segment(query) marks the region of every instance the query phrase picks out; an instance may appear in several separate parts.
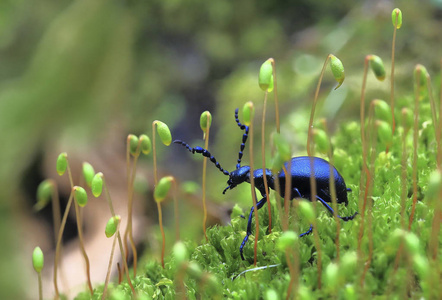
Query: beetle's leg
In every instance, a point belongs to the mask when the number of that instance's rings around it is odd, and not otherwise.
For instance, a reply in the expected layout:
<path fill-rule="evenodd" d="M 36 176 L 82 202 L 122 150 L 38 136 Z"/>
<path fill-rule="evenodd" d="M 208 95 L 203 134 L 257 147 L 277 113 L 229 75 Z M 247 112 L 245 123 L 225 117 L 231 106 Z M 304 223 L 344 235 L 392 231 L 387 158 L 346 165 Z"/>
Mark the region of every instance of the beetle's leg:
<path fill-rule="evenodd" d="M 311 234 L 311 233 L 313 229 L 313 225 L 311 223 L 309 230 L 299 235 L 299 237 L 303 237 L 303 236 Z M 302 198 L 302 196 L 298 189 L 297 188 L 293 188 L 293 191 L 296 192 L 297 196 L 293 197 L 296 198 Z"/>
<path fill-rule="evenodd" d="M 334 214 L 334 210 L 322 199 L 318 196 L 316 196 L 317 200 L 319 200 L 327 209 L 327 210 L 333 214 Z M 344 221 L 348 221 L 354 219 L 354 218 L 358 213 L 359 212 L 354 212 L 356 213 L 351 216 L 342 217 L 338 215 L 336 216 Z"/>
<path fill-rule="evenodd" d="M 252 233 L 251 231 L 252 219 L 254 211 L 254 206 L 252 206 L 250 212 L 248 220 L 247 231 L 246 235 L 243 241 L 240 246 L 240 253 L 242 260 L 245 260 L 243 254 L 243 249 L 248 239 L 250 234 Z M 259 210 L 266 202 L 267 200 L 265 195 L 257 204 L 257 210 Z"/>
<path fill-rule="evenodd" d="M 310 225 L 310 227 L 308 231 L 299 235 L 299 237 L 304 237 L 302 236 L 308 235 L 312 232 L 313 228 L 313 225 Z"/>

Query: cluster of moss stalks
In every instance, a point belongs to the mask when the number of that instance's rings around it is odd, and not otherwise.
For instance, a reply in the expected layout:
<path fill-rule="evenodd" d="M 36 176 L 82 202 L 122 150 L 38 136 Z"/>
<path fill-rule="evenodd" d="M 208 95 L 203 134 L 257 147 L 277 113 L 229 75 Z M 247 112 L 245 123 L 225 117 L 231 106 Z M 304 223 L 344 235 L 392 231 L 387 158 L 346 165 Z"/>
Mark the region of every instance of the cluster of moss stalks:
<path fill-rule="evenodd" d="M 397 99 L 391 110 L 386 102 L 378 100 L 371 101 L 368 117 L 364 117 L 365 74 L 362 92 L 361 123 L 353 121 L 341 124 L 335 135 L 329 138 L 325 125 L 313 123 L 319 131 L 309 132 L 308 152 L 329 159 L 345 179 L 350 190 L 348 206 L 338 205 L 337 212 L 342 216 L 359 212 L 360 216 L 349 222 L 339 221 L 319 205 L 298 199 L 291 201 L 284 200 L 272 193 L 270 209 L 260 209 L 257 227 L 259 235 L 256 246 L 252 245 L 256 235 L 251 235 L 244 249 L 245 261 L 241 260 L 239 247 L 246 233 L 248 212 L 236 205 L 233 210 L 230 225 L 209 227 L 202 242 L 178 240 L 164 255 L 164 236 L 163 229 L 163 252 L 161 261 L 152 260 L 138 267 L 137 273 L 125 282 L 121 275 L 119 282 L 94 286 L 93 290 L 80 293 L 75 299 L 101 299 L 105 288 L 109 299 L 186 299 L 271 299 L 294 298 L 304 299 L 323 298 L 362 299 L 380 295 L 390 298 L 414 298 L 437 299 L 442 295 L 441 279 L 442 261 L 440 228 L 442 189 L 440 168 L 441 152 L 441 115 L 432 95 L 430 76 L 423 66 L 418 65 L 409 80 L 414 83 L 414 94 L 410 90 L 410 96 Z M 375 74 L 381 81 L 386 77 L 383 65 L 377 56 L 368 55 L 366 59 L 366 66 L 370 63 Z M 263 85 L 266 93 L 276 87 L 276 76 L 273 59 L 267 83 Z M 160 203 L 167 195 L 172 179 L 165 190 L 154 194 L 161 214 Z M 139 153 L 140 144 L 128 142 L 128 153 Z M 343 71 L 332 69 L 333 74 L 341 85 L 344 79 Z M 312 222 L 314 226 L 314 234 L 298 238 L 299 233 L 306 232 Z M 398 30 L 398 13 L 393 10 L 393 24 Z M 330 58 L 332 65 L 336 57 L 328 55 L 324 68 Z M 37 263 L 36 272 L 41 271 L 42 263 Z M 394 68 L 392 68 L 391 81 L 393 86 Z"/>

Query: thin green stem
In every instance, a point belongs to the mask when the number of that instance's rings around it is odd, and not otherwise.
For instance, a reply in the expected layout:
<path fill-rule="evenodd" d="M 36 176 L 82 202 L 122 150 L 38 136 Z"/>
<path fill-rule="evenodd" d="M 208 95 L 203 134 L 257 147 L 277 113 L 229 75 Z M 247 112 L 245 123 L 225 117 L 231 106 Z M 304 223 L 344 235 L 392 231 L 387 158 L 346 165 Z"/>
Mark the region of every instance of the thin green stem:
<path fill-rule="evenodd" d="M 164 263 L 165 245 L 165 235 L 163 226 L 162 221 L 162 211 L 160 202 L 157 202 L 158 214 L 159 219 L 159 223 L 162 239 L 162 244 L 161 259 L 161 263 L 164 270 L 165 267 Z"/>
<path fill-rule="evenodd" d="M 121 253 L 122 257 L 124 257 L 123 246 L 121 236 L 119 231 L 117 231 L 117 236 Z M 135 297 L 136 295 L 136 293 L 132 284 L 129 274 L 129 272 L 126 272 L 126 277 L 129 285 L 132 291 L 132 293 Z M 124 267 L 127 271 L 128 269 L 128 267 L 127 263 L 125 259 L 123 259 Z"/>
<path fill-rule="evenodd" d="M 153 153 L 153 157 L 154 173 L 154 185 L 156 186 L 158 183 L 157 167 L 156 154 L 156 144 L 155 131 L 155 127 L 157 123 L 157 120 L 154 120 L 152 124 L 152 138 L 153 150 L 152 148 Z"/>
<path fill-rule="evenodd" d="M 128 215 L 126 228 L 123 236 L 124 246 L 124 250 L 125 256 L 122 258 L 128 260 L 128 245 L 127 241 L 129 233 L 130 230 L 131 232 L 132 222 L 132 204 L 130 188 L 131 177 L 130 176 L 130 139 L 131 135 L 128 135 L 127 139 L 126 140 L 126 172 L 128 192 Z"/>
<path fill-rule="evenodd" d="M 86 264 L 86 272 L 88 287 L 90 291 L 91 295 L 93 295 L 93 290 L 90 277 L 90 264 L 86 251 L 84 247 L 84 243 L 82 229 L 82 222 L 80 216 L 80 211 L 79 206 L 77 202 L 74 203 L 74 204 L 76 215 L 77 223 L 77 227 L 79 239 L 80 248 Z"/>
<path fill-rule="evenodd" d="M 393 38 L 392 43 L 392 53 L 391 58 L 392 56 L 391 66 L 390 87 L 390 99 L 392 115 L 392 131 L 394 134 L 395 128 L 395 122 L 394 107 L 395 103 L 394 88 L 394 81 L 395 61 L 395 44 L 396 36 L 397 26 L 394 26 Z"/>
<path fill-rule="evenodd" d="M 358 239 L 358 245 L 357 250 L 359 258 L 361 258 L 361 250 L 362 238 L 364 233 L 365 215 L 366 204 L 367 194 L 367 187 L 370 176 L 369 171 L 367 165 L 367 147 L 366 143 L 365 122 L 365 94 L 366 84 L 370 55 L 366 55 L 364 62 L 364 69 L 362 85 L 361 91 L 360 110 L 361 141 L 362 145 L 362 169 L 360 181 L 359 198 L 359 208 L 361 219 L 359 230 Z M 365 187 L 364 184 L 364 178 L 365 180 Z"/>
<path fill-rule="evenodd" d="M 323 66 L 316 89 L 313 103 L 308 127 L 307 146 L 307 150 L 308 156 L 312 156 L 312 148 L 311 150 L 312 137 L 313 121 L 316 107 L 318 99 L 320 87 L 321 85 L 322 79 L 324 75 L 327 64 L 330 58 L 330 54 L 329 54 L 326 59 Z"/>
<path fill-rule="evenodd" d="M 316 219 L 314 219 L 313 222 L 313 231 L 314 237 L 317 256 L 318 281 L 318 289 L 321 289 L 322 284 L 322 256 L 320 243 L 318 231 L 316 224 Z M 313 205 L 313 208 L 316 215 L 317 209 L 316 211 L 316 206 L 317 198 L 316 200 L 317 193 L 316 182 L 315 178 L 314 157 L 310 157 L 310 181 L 311 201 Z M 311 154 L 314 155 L 314 153 Z"/>
<path fill-rule="evenodd" d="M 334 175 L 333 156 L 331 144 L 331 139 L 329 134 L 328 127 L 326 122 L 324 122 L 324 129 L 328 139 L 328 142 L 330 146 L 328 152 L 329 161 L 330 165 L 330 174 L 329 185 L 333 211 L 333 216 L 337 226 L 336 233 L 335 243 L 336 247 L 336 259 L 337 263 L 339 263 L 340 257 L 340 245 L 339 241 L 340 237 L 340 221 L 337 214 L 337 200 L 335 180 Z"/>
<path fill-rule="evenodd" d="M 179 216 L 179 211 L 177 195 L 178 190 L 177 185 L 175 178 L 173 178 L 173 195 L 174 207 L 175 223 L 175 227 L 176 241 L 177 243 L 180 239 L 180 235 Z"/>
<path fill-rule="evenodd" d="M 274 59 L 270 57 L 271 65 L 272 63 L 273 79 L 274 94 L 275 108 L 275 112 L 276 128 L 278 135 L 280 132 L 279 107 L 278 98 L 277 87 L 276 68 L 276 64 Z"/>
<path fill-rule="evenodd" d="M 249 128 L 249 137 L 250 141 L 249 141 L 250 163 L 250 175 L 251 191 L 254 209 L 255 219 L 255 232 L 254 253 L 254 266 L 256 266 L 257 260 L 257 245 L 259 234 L 259 218 L 257 206 L 257 202 L 255 190 L 255 185 L 253 173 L 254 171 L 253 147 L 253 121 L 252 119 Z"/>
<path fill-rule="evenodd" d="M 38 282 L 39 296 L 39 300 L 43 300 L 43 292 L 42 283 L 41 272 L 38 272 Z"/>
<path fill-rule="evenodd" d="M 407 162 L 408 158 L 407 151 L 406 138 L 409 131 L 409 130 L 406 126 L 404 121 L 402 125 L 404 129 L 402 136 L 402 146 L 401 169 L 401 213 L 400 211 L 401 219 L 401 225 L 402 229 L 405 229 L 405 212 L 406 200 L 408 191 L 407 184 L 408 186 L 407 173 Z"/>
<path fill-rule="evenodd" d="M 265 158 L 265 126 L 266 110 L 266 106 L 268 94 L 267 90 L 265 93 L 263 108 L 262 121 L 261 138 L 262 158 L 262 162 L 264 173 L 265 174 L 266 167 Z M 267 202 L 269 219 L 269 223 L 268 227 L 269 233 L 271 233 L 272 227 L 271 202 L 270 204 L 270 201 L 268 184 L 267 180 L 267 176 L 263 176 L 264 181 L 264 185 Z"/>
<path fill-rule="evenodd" d="M 54 279 L 55 299 L 59 299 L 60 298 L 57 279 L 57 269 L 59 260 L 61 243 L 63 233 L 66 223 L 67 218 L 73 199 L 73 190 L 71 190 L 70 196 L 67 204 L 65 212 L 62 219 L 60 229 L 58 233 L 57 243 L 56 247 L 54 265 Z"/>
<path fill-rule="evenodd" d="M 108 268 L 106 276 L 105 283 L 103 291 L 102 300 L 106 299 L 107 290 L 109 281 L 110 280 L 110 276 L 112 265 L 114 254 L 115 247 L 117 239 L 117 235 L 115 235 L 113 240 L 109 262 Z M 118 221 L 117 227 L 117 231 L 119 231 L 120 225 L 120 221 Z"/>
<path fill-rule="evenodd" d="M 206 193 L 206 177 L 207 161 L 207 157 L 204 157 L 203 162 L 203 172 L 202 177 L 203 175 L 202 182 L 202 192 L 203 212 L 203 230 L 206 241 L 208 241 L 208 238 L 206 232 L 207 214 Z M 208 149 L 210 126 L 206 126 L 206 130 L 204 134 L 205 145 L 205 149 Z M 209 112 L 208 114 L 207 112 L 207 120 L 209 120 L 210 116 Z"/>
<path fill-rule="evenodd" d="M 417 199 L 417 164 L 418 130 L 418 123 L 419 105 L 419 101 L 420 81 L 421 71 L 419 67 L 416 72 L 417 72 L 416 78 L 417 82 L 417 86 L 415 92 L 414 118 L 413 147 L 412 175 L 413 185 L 413 198 L 412 207 L 409 220 L 408 229 L 410 232 L 411 227 L 414 217 L 416 207 Z"/>
<path fill-rule="evenodd" d="M 134 155 L 132 170 L 132 174 L 129 178 L 128 191 L 128 222 L 126 230 L 124 237 L 126 237 L 126 233 L 127 231 L 130 243 L 133 254 L 133 265 L 134 277 L 136 276 L 137 268 L 137 252 L 134 240 L 133 238 L 132 221 L 133 203 L 134 185 L 136 173 L 136 167 L 138 158 L 139 158 L 141 146 L 141 140 L 139 140 L 136 151 Z M 125 249 L 126 261 L 128 260 L 128 252 L 126 247 Z M 125 247 L 127 243 L 125 239 Z"/>

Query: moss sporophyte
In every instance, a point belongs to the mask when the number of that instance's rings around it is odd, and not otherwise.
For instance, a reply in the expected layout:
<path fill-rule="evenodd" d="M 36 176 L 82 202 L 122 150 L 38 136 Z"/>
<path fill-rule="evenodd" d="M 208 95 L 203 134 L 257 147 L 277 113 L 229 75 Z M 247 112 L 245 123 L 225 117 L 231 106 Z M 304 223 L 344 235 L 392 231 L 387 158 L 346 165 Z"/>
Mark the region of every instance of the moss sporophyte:
<path fill-rule="evenodd" d="M 228 180 L 224 193 L 245 182 L 252 186 L 243 193 L 237 189 L 229 195 L 234 203 L 246 197 L 248 210 L 243 202 L 232 206 L 230 224 L 207 227 L 204 209 L 202 233 L 200 219 L 195 222 L 201 235 L 197 238 L 181 238 L 179 231 L 190 218 L 178 219 L 178 200 L 190 206 L 179 179 L 172 176 L 158 177 L 155 136 L 159 136 L 165 146 L 171 145 L 172 137 L 168 125 L 158 120 L 152 122 L 152 143 L 147 135 L 128 135 L 126 140 L 127 218 L 121 219 L 125 211 L 115 213 L 104 173 L 95 171 L 91 164 L 83 163 L 82 170 L 86 188 L 74 185 L 67 154 L 61 152 L 54 167 L 60 176 L 68 173 L 71 189 L 66 209 L 58 226 L 54 262 L 54 286 L 56 299 L 62 295 L 57 283 L 63 232 L 73 203 L 77 216 L 87 208 L 89 187 L 94 197 L 105 197 L 109 207 L 108 224 L 102 224 L 105 236 L 112 239 L 112 248 L 102 250 L 111 257 L 104 282 L 91 284 L 86 265 L 85 280 L 88 287 L 75 299 L 182 299 L 285 299 L 297 298 L 308 299 L 365 299 L 371 297 L 440 299 L 442 294 L 440 282 L 442 258 L 440 245 L 442 154 L 441 119 L 442 105 L 433 98 L 431 70 L 419 64 L 405 76 L 409 84 L 395 97 L 394 82 L 395 49 L 396 31 L 402 26 L 402 13 L 396 8 L 392 13 L 393 31 L 391 73 L 387 75 L 382 58 L 373 54 L 362 54 L 359 66 L 363 67 L 358 105 L 359 121 L 339 121 L 336 132 L 329 131 L 327 119 L 315 120 L 316 108 L 319 104 L 322 79 L 329 64 L 334 78 L 342 88 L 354 79 L 350 71 L 344 84 L 344 68 L 340 59 L 331 54 L 327 55 L 313 98 L 308 104 L 311 108 L 310 119 L 304 118 L 305 156 L 297 152 L 291 136 L 300 132 L 283 132 L 290 123 L 286 115 L 282 116 L 282 132 L 279 127 L 275 60 L 270 58 L 257 68 L 258 86 L 264 93 L 264 103 L 246 102 L 242 111 L 236 110 L 234 116 L 239 136 L 228 137 L 239 144 L 239 153 L 226 165 L 221 166 L 215 157 L 223 148 L 209 149 L 209 132 L 212 122 L 224 127 L 225 118 L 217 118 L 206 111 L 201 114 L 200 124 L 204 137 L 204 147 L 193 147 L 180 140 L 174 141 L 192 153 L 204 156 L 201 196 L 198 186 L 191 191 L 206 206 L 206 164 L 209 160 Z M 151 153 L 153 161 L 153 188 L 146 201 L 154 201 L 158 209 L 158 226 L 154 224 L 147 251 L 139 260 L 132 232 L 132 213 L 138 156 Z M 38 189 L 36 211 L 58 198 L 56 185 L 48 179 Z M 258 167 L 254 160 L 253 135 L 255 111 L 261 122 L 261 159 Z M 265 127 L 267 95 L 273 91 L 275 97 L 276 125 Z M 377 89 L 372 89 L 373 82 L 366 78 L 373 75 L 379 82 L 389 77 L 390 101 Z M 43 253 L 38 246 L 33 253 L 32 266 L 39 275 L 43 268 Z M 120 247 L 119 282 L 111 278 L 116 243 Z M 80 246 L 87 264 L 81 222 L 77 217 Z M 224 184 L 218 171 L 213 180 L 216 186 Z M 175 231 L 170 224 L 173 209 L 175 216 Z M 120 232 L 123 220 L 126 228 L 122 239 Z M 237 167 L 230 171 L 223 167 L 233 166 L 234 159 Z M 165 153 L 173 150 L 159 145 Z M 187 156 L 175 153 L 184 161 Z M 134 261 L 130 269 L 129 263 L 132 256 Z M 257 199 L 256 188 L 262 197 Z M 249 164 L 242 162 L 245 156 Z"/>

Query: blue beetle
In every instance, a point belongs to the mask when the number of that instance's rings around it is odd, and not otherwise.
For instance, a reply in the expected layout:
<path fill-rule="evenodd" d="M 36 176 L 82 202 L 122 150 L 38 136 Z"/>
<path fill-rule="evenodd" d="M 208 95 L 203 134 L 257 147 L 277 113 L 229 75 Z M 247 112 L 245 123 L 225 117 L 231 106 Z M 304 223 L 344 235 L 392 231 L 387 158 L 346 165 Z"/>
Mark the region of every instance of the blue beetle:
<path fill-rule="evenodd" d="M 329 188 L 330 168 L 332 168 L 333 172 L 336 191 L 336 197 L 337 203 L 343 203 L 347 206 L 348 203 L 347 192 L 351 190 L 347 188 L 344 180 L 340 173 L 324 159 L 317 157 L 301 156 L 299 157 L 293 157 L 290 162 L 284 164 L 286 170 L 290 170 L 291 184 L 291 192 L 290 199 L 300 198 L 312 200 L 310 184 L 311 170 L 312 163 L 314 167 L 314 176 L 316 183 L 316 199 L 325 206 L 328 211 L 333 214 L 334 212 L 328 203 L 332 202 Z M 228 189 L 232 189 L 244 182 L 250 183 L 250 166 L 241 166 L 241 161 L 248 136 L 249 127 L 239 122 L 238 115 L 238 108 L 235 111 L 235 119 L 239 127 L 245 131 L 240 148 L 236 169 L 230 172 L 222 168 L 215 158 L 208 150 L 200 147 L 191 147 L 186 143 L 180 140 L 175 140 L 174 143 L 180 144 L 188 149 L 192 153 L 198 153 L 209 158 L 222 173 L 229 176 L 227 183 L 228 185 L 223 192 L 224 195 Z M 264 183 L 264 175 L 267 179 L 268 187 L 274 190 L 278 190 L 281 196 L 285 197 L 285 191 L 286 177 L 283 169 L 275 175 L 270 169 L 258 169 L 254 170 L 253 175 L 255 186 L 261 194 L 262 198 L 257 204 L 257 209 L 260 209 L 267 201 Z M 244 260 L 243 249 L 248 239 L 252 232 L 251 229 L 254 207 L 252 206 L 249 214 L 247 228 L 247 233 L 239 249 L 242 260 Z M 352 220 L 359 212 L 355 212 L 352 216 L 343 217 L 337 216 L 344 221 Z M 300 235 L 300 237 L 310 234 L 313 228 L 311 224 L 308 231 Z M 279 189 L 275 188 L 276 183 L 279 183 Z"/>

